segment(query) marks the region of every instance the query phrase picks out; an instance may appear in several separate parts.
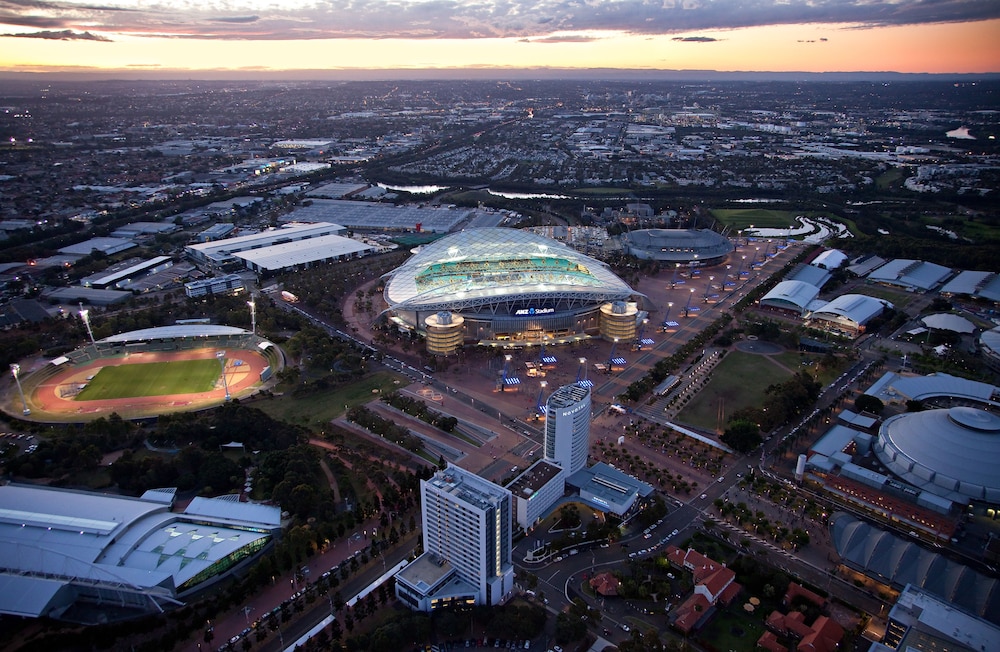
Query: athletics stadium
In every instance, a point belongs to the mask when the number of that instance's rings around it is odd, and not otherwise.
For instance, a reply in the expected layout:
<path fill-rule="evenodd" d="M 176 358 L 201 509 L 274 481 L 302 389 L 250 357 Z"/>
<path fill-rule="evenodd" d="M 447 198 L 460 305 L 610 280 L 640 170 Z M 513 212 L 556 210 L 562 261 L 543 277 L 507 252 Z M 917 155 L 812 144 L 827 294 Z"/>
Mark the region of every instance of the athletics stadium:
<path fill-rule="evenodd" d="M 468 343 L 511 347 L 567 343 L 597 336 L 631 342 L 645 312 L 638 307 L 642 297 L 611 271 L 607 265 L 564 244 L 529 231 L 506 228 L 481 228 L 465 230 L 442 238 L 417 250 L 414 257 L 386 276 L 384 293 L 389 319 L 399 328 L 425 336 L 429 353 L 449 355 Z"/>
<path fill-rule="evenodd" d="M 234 327 L 197 323 L 145 329 L 123 333 L 96 341 L 57 358 L 26 362 L 18 366 L 14 385 L 10 386 L 2 405 L 4 411 L 19 418 L 43 422 L 86 422 L 115 413 L 126 420 L 154 417 L 160 414 L 205 409 L 235 398 L 245 398 L 259 391 L 283 364 L 283 355 L 277 346 L 247 330 Z"/>

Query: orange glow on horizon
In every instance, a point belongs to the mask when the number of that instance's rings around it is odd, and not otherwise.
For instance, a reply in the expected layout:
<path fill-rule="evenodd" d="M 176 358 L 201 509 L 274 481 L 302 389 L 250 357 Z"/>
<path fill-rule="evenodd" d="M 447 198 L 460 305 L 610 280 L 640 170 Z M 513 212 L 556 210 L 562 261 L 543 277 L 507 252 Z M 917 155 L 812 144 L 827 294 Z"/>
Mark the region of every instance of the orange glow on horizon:
<path fill-rule="evenodd" d="M 870 28 L 842 25 L 785 25 L 729 30 L 704 30 L 697 33 L 653 36 L 612 33 L 588 34 L 590 41 L 545 42 L 520 39 L 361 40 L 357 39 L 281 41 L 219 40 L 112 35 L 113 42 L 71 41 L 23 38 L 0 54 L 0 70 L 26 72 L 73 72 L 126 71 L 140 74 L 147 71 L 209 72 L 214 71 L 266 72 L 287 70 L 470 69 L 531 69 L 535 68 L 819 72 L 985 73 L 1000 71 L 1000 20 L 975 22 Z M 682 42 L 685 36 L 716 39 L 710 42 Z"/>

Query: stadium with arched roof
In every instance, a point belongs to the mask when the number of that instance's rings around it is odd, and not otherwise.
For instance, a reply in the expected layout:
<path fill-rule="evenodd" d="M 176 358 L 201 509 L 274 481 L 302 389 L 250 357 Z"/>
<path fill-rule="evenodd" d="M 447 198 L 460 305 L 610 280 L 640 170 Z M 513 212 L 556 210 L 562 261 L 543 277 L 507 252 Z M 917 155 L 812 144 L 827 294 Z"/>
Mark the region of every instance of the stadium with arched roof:
<path fill-rule="evenodd" d="M 419 249 L 412 258 L 386 276 L 384 295 L 390 320 L 401 328 L 427 335 L 429 319 L 439 343 L 448 340 L 441 330 L 450 327 L 462 332 L 461 341 L 510 346 L 568 342 L 586 338 L 601 332 L 601 306 L 640 297 L 604 263 L 555 240 L 528 231 L 505 228 L 477 228 L 449 235 Z M 440 313 L 453 313 L 462 319 L 444 319 Z"/>
<path fill-rule="evenodd" d="M 622 235 L 623 249 L 629 254 L 639 259 L 675 263 L 701 265 L 712 265 L 720 263 L 735 250 L 735 245 L 723 235 L 709 229 L 644 229 L 628 232 Z"/>

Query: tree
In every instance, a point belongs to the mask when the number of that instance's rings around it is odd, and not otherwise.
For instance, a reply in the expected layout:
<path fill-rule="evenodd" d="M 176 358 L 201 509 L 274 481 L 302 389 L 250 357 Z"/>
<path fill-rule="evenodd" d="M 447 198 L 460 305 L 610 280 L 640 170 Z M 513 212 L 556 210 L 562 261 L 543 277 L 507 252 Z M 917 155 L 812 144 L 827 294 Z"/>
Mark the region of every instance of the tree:
<path fill-rule="evenodd" d="M 746 454 L 758 447 L 762 441 L 759 428 L 757 424 L 744 419 L 739 419 L 730 421 L 727 428 L 721 437 L 722 441 L 739 452 Z"/>
<path fill-rule="evenodd" d="M 876 397 L 868 394 L 862 394 L 854 400 L 855 408 L 860 412 L 866 412 L 875 415 L 880 415 L 885 406 L 882 401 Z"/>

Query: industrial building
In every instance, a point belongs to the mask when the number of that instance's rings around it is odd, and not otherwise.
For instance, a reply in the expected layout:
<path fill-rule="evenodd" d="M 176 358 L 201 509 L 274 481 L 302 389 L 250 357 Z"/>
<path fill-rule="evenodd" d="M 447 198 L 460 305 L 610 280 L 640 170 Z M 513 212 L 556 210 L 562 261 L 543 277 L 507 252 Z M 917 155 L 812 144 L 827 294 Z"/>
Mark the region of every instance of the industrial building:
<path fill-rule="evenodd" d="M 881 642 L 875 642 L 869 647 L 868 652 L 890 652 L 898 650 L 952 650 L 985 651 L 995 649 L 1000 642 L 1000 627 L 939 596 L 911 584 L 907 584 L 888 614 L 885 634 Z"/>
<path fill-rule="evenodd" d="M 245 267 L 261 274 L 265 274 L 290 269 L 304 269 L 316 264 L 359 257 L 376 249 L 371 245 L 343 236 L 347 229 L 342 225 L 322 222 L 310 224 L 297 224 L 253 234 L 189 245 L 186 249 L 188 256 L 197 262 L 220 269 L 230 269 L 234 267 Z"/>
<path fill-rule="evenodd" d="M 470 219 L 475 212 L 471 209 L 441 207 L 401 206 L 372 202 L 332 199 L 314 199 L 310 205 L 298 208 L 282 219 L 300 222 L 335 222 L 353 230 L 363 231 L 448 233 L 458 228 Z"/>
<path fill-rule="evenodd" d="M 887 309 L 893 309 L 893 305 L 887 301 L 864 295 L 852 294 L 845 294 L 811 311 L 806 317 L 805 326 L 847 337 L 854 338 L 864 333 L 868 323 L 879 316 Z"/>
<path fill-rule="evenodd" d="M 946 280 L 952 273 L 951 269 L 935 264 L 916 260 L 902 259 L 895 259 L 868 273 L 866 278 L 870 282 L 899 287 L 909 291 L 924 292 L 934 289 Z"/>

